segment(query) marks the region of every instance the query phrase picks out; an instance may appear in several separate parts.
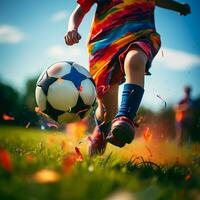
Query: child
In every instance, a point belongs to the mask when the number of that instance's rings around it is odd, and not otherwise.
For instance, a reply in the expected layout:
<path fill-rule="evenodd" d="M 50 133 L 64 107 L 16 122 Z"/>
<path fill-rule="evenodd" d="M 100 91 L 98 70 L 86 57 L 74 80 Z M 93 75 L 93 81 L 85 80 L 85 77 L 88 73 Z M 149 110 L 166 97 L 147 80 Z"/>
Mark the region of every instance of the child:
<path fill-rule="evenodd" d="M 176 141 L 178 145 L 184 145 L 182 144 L 187 143 L 191 142 L 191 136 L 192 130 L 194 126 L 194 109 L 195 103 L 193 99 L 191 98 L 191 94 L 192 88 L 189 86 L 185 86 L 184 91 L 184 98 L 182 99 L 181 100 L 175 108 L 176 115 L 175 120 L 176 118 Z"/>
<path fill-rule="evenodd" d="M 144 91 L 144 74 L 150 74 L 149 70 L 152 61 L 159 49 L 161 44 L 160 40 L 160 36 L 156 31 L 154 21 L 154 8 L 157 6 L 179 12 L 182 16 L 190 13 L 190 8 L 188 4 L 182 4 L 172 0 L 77 0 L 78 6 L 71 15 L 69 21 L 68 30 L 65 36 L 65 41 L 67 45 L 72 45 L 79 42 L 81 37 L 78 32 L 78 28 L 81 23 L 84 16 L 89 11 L 93 4 L 97 3 L 97 8 L 93 22 L 88 44 L 90 68 L 90 72 L 96 84 L 98 99 L 98 107 L 95 114 L 96 122 L 96 127 L 92 136 L 92 142 L 89 147 L 89 152 L 90 156 L 104 152 L 107 141 L 119 147 L 123 147 L 127 143 L 131 143 L 134 137 L 135 130 L 135 126 L 133 122 L 142 99 Z M 118 112 L 118 86 L 125 81 L 125 83 L 122 95 L 121 105 Z"/>

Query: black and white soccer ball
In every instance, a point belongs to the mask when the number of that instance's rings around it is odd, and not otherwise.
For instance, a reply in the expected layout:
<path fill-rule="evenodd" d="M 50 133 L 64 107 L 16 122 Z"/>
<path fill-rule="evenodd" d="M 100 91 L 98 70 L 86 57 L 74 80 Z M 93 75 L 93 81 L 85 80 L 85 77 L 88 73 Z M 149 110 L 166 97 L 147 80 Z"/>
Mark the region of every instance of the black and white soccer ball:
<path fill-rule="evenodd" d="M 63 61 L 65 62 L 59 62 L 54 64 L 48 68 L 42 73 L 37 82 L 35 92 L 36 102 L 40 110 L 54 120 L 59 123 L 68 123 L 78 121 L 89 115 L 94 108 L 96 100 L 96 89 L 95 84 L 91 76 L 87 70 L 83 67 L 73 62 Z"/>

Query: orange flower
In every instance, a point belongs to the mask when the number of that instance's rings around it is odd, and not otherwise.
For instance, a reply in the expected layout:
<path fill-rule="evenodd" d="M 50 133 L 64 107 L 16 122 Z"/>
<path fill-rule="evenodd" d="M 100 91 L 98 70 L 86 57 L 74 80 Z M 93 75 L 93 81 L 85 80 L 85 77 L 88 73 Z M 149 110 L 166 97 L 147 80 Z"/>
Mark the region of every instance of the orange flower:
<path fill-rule="evenodd" d="M 58 181 L 59 181 L 60 177 L 60 175 L 55 171 L 48 169 L 44 169 L 40 170 L 33 175 L 33 179 L 37 182 L 42 184 L 49 183 L 54 183 Z"/>
<path fill-rule="evenodd" d="M 191 179 L 191 175 L 189 174 L 185 177 L 185 181 L 189 181 Z"/>
<path fill-rule="evenodd" d="M 75 147 L 75 152 L 72 153 L 64 157 L 63 162 L 63 171 L 66 173 L 70 173 L 73 167 L 77 161 L 83 161 L 83 156 L 78 147 Z"/>
<path fill-rule="evenodd" d="M 79 148 L 77 147 L 75 147 L 75 149 L 77 156 L 77 161 L 83 161 L 84 158 L 83 157 L 82 153 L 81 153 Z"/>
<path fill-rule="evenodd" d="M 70 173 L 75 163 L 76 163 L 77 157 L 75 153 L 72 153 L 64 157 L 63 162 L 63 171 L 66 173 Z"/>
<path fill-rule="evenodd" d="M 32 162 L 33 160 L 33 156 L 32 155 L 28 155 L 27 154 L 26 159 L 28 162 Z"/>
<path fill-rule="evenodd" d="M 3 169 L 7 171 L 11 171 L 12 169 L 12 165 L 11 161 L 10 154 L 7 150 L 1 149 L 0 150 L 0 164 L 2 165 Z"/>
<path fill-rule="evenodd" d="M 146 141 L 150 141 L 152 139 L 152 135 L 149 130 L 149 128 L 146 128 L 145 132 L 144 132 L 143 136 L 145 140 Z"/>
<path fill-rule="evenodd" d="M 3 118 L 2 116 L 3 120 L 7 121 L 11 121 L 15 120 L 15 118 L 6 114 L 3 114 Z"/>

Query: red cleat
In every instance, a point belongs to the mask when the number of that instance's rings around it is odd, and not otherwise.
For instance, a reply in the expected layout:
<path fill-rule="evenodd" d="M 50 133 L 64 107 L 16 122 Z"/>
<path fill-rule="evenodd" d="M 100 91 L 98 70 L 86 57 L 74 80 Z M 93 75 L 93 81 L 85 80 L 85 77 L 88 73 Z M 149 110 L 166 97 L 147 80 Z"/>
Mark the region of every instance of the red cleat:
<path fill-rule="evenodd" d="M 122 117 L 115 118 L 112 122 L 112 123 L 111 129 L 106 139 L 108 142 L 114 145 L 119 147 L 123 147 L 126 143 L 130 144 L 134 138 L 135 132 L 135 126 L 133 121 L 128 118 L 124 116 L 120 116 Z"/>
<path fill-rule="evenodd" d="M 89 148 L 89 152 L 88 152 L 90 157 L 97 155 L 102 155 L 105 151 L 107 143 L 106 138 L 107 135 L 103 132 L 100 132 L 100 130 L 98 126 L 96 126 L 92 134 L 90 143 Z"/>

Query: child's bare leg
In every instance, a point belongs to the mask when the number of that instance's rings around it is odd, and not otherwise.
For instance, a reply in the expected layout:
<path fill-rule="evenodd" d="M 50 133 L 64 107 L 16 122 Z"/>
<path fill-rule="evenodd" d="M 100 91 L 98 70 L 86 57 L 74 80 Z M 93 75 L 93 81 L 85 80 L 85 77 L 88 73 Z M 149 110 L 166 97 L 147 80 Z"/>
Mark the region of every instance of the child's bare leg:
<path fill-rule="evenodd" d="M 115 116 L 118 110 L 118 92 L 119 86 L 117 85 L 113 85 L 115 86 L 112 86 L 108 93 L 106 93 L 102 99 L 98 99 L 98 107 L 96 111 L 96 117 L 99 121 L 103 121 L 107 123 L 108 122 L 112 120 Z"/>
<path fill-rule="evenodd" d="M 104 120 L 104 107 L 101 99 L 97 99 L 98 106 L 95 113 L 95 118 L 100 121 L 103 122 Z"/>
<path fill-rule="evenodd" d="M 106 138 L 110 130 L 111 122 L 111 121 L 115 116 L 118 110 L 118 85 L 114 85 L 110 90 L 102 99 L 98 99 L 98 107 L 95 114 L 96 122 L 96 127 L 93 132 L 92 137 L 93 142 L 89 145 L 89 155 L 92 156 L 96 155 L 97 154 L 101 154 L 105 151 L 106 145 Z"/>
<path fill-rule="evenodd" d="M 138 85 L 142 87 L 143 89 L 144 85 L 144 78 L 145 68 L 147 60 L 147 56 L 146 55 L 143 51 L 138 48 L 134 48 L 136 49 L 129 51 L 125 59 L 124 70 L 125 70 L 126 78 L 126 83 L 130 83 Z"/>
<path fill-rule="evenodd" d="M 112 123 L 111 131 L 107 137 L 107 140 L 111 143 L 117 146 L 122 147 L 127 143 L 131 143 L 134 137 L 134 133 L 135 133 L 133 120 L 135 117 L 143 96 L 144 91 L 143 86 L 144 88 L 144 76 L 147 59 L 147 57 L 143 51 L 136 47 L 135 49 L 129 51 L 125 58 L 124 69 L 126 77 L 126 83 L 124 84 L 124 88 L 122 94 L 122 99 L 119 111 L 116 116 Z"/>
<path fill-rule="evenodd" d="M 118 111 L 117 117 L 121 116 L 125 116 L 132 120 L 135 118 L 138 109 L 142 99 L 144 91 L 144 77 L 145 69 L 147 61 L 147 57 L 145 53 L 139 48 L 135 47 L 135 49 L 129 51 L 125 58 L 124 69 L 126 77 L 126 81 L 124 87 L 122 95 L 122 100 L 119 112 Z"/>

